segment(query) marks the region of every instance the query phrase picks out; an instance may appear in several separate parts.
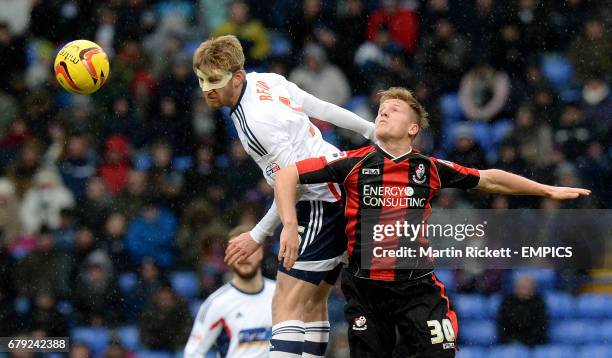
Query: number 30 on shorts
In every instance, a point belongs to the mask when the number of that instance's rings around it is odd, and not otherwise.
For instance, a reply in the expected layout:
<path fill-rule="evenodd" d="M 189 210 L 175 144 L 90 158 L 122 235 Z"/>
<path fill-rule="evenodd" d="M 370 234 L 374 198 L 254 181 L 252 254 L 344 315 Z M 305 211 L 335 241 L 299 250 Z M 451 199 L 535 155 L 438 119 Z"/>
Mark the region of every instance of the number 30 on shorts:
<path fill-rule="evenodd" d="M 432 344 L 438 344 L 443 342 L 446 337 L 446 341 L 453 342 L 455 339 L 455 335 L 454 330 L 451 323 L 449 319 L 442 319 L 442 324 L 437 320 L 431 320 L 427 321 L 427 325 L 431 328 L 430 332 L 432 336 L 431 341 Z"/>

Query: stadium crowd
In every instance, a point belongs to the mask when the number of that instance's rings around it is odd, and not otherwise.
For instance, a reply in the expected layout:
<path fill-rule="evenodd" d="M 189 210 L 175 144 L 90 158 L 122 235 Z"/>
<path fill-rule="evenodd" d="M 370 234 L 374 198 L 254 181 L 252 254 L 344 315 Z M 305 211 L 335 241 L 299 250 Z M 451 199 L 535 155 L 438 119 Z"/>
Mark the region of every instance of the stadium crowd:
<path fill-rule="evenodd" d="M 591 198 L 562 205 L 569 208 L 610 208 L 612 171 L 612 98 L 609 87 L 612 64 L 611 8 L 600 1 L 480 0 L 311 0 L 295 1 L 161 0 L 53 1 L 13 0 L 0 3 L 0 306 L 0 336 L 30 335 L 73 336 L 71 356 L 133 357 L 141 351 L 180 351 L 191 329 L 193 308 L 228 278 L 223 258 L 228 229 L 238 225 L 254 225 L 269 206 L 273 193 L 241 145 L 226 111 L 211 112 L 206 106 L 191 67 L 191 55 L 200 42 L 211 35 L 236 34 L 244 45 L 248 70 L 278 72 L 317 97 L 345 107 L 372 121 L 377 114 L 377 91 L 395 85 L 411 88 L 431 115 L 432 127 L 419 136 L 419 149 L 472 168 L 501 168 L 549 184 L 586 187 L 593 191 Z M 111 58 L 111 77 L 102 89 L 91 96 L 73 96 L 61 89 L 53 77 L 52 64 L 58 47 L 76 38 L 89 38 L 102 46 Z M 500 342 L 547 343 L 547 318 L 531 315 L 545 305 L 535 281 L 524 277 L 499 306 Z M 438 206 L 449 208 L 558 208 L 558 203 L 527 197 L 511 198 L 446 191 L 438 200 Z M 446 274 L 451 291 L 492 295 L 510 291 L 505 285 L 510 273 L 502 270 L 458 271 Z M 362 137 L 313 119 L 328 140 L 345 150 L 364 144 Z M 328 353 L 338 358 L 347 352 L 346 342 L 342 340 L 342 298 L 334 296 L 329 308 L 338 333 Z M 271 277 L 276 269 L 274 240 L 270 240 L 264 270 Z M 569 292 L 577 292 L 581 287 L 560 283 Z"/>

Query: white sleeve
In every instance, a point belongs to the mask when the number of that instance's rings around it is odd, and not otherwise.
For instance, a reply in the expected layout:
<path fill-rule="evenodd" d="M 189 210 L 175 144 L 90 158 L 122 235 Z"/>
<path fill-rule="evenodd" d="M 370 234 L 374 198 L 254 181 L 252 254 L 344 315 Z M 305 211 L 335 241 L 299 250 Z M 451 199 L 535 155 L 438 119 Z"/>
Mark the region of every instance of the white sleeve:
<path fill-rule="evenodd" d="M 273 235 L 274 231 L 278 226 L 281 222 L 279 214 L 274 200 L 268 211 L 262 219 L 258 223 L 250 232 L 251 237 L 258 243 L 262 244 L 266 238 Z"/>
<path fill-rule="evenodd" d="M 290 81 L 286 81 L 286 86 L 292 97 L 297 103 L 301 105 L 305 113 L 310 117 L 325 121 L 333 124 L 339 127 L 351 130 L 374 142 L 375 140 L 374 123 L 368 121 L 345 109 L 331 103 L 321 100 L 301 89 L 296 85 Z"/>
<path fill-rule="evenodd" d="M 184 351 L 184 358 L 202 358 L 210 349 L 215 342 L 221 332 L 223 325 L 217 310 L 209 309 L 212 303 L 210 300 L 206 300 L 199 309 L 194 325 Z"/>

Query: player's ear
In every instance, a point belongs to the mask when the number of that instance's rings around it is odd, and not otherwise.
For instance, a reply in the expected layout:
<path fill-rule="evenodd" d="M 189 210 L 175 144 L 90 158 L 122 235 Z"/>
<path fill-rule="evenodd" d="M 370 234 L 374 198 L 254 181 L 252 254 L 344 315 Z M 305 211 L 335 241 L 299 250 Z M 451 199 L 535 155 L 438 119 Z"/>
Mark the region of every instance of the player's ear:
<path fill-rule="evenodd" d="M 239 70 L 234 73 L 234 75 L 233 80 L 235 85 L 238 86 L 240 86 L 244 81 L 246 74 L 244 70 Z"/>
<path fill-rule="evenodd" d="M 420 129 L 418 124 L 414 123 L 411 123 L 409 126 L 408 131 L 409 135 L 413 137 L 417 135 Z"/>

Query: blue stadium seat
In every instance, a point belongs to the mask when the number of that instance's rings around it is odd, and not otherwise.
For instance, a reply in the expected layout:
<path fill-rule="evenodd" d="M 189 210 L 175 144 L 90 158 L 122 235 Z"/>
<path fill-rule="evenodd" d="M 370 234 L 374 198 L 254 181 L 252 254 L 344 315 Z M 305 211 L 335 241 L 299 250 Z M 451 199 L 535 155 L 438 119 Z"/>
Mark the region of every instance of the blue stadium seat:
<path fill-rule="evenodd" d="M 485 309 L 487 313 L 488 318 L 492 319 L 496 319 L 497 315 L 498 315 L 499 307 L 501 303 L 503 298 L 502 295 L 498 294 L 494 294 L 490 296 L 489 296 L 487 300 Z"/>
<path fill-rule="evenodd" d="M 553 290 L 555 288 L 557 280 L 557 274 L 555 270 L 549 269 L 520 268 L 511 271 L 510 276 L 510 280 L 506 284 L 506 291 L 511 292 L 515 281 L 519 277 L 524 275 L 528 275 L 532 277 L 536 282 L 536 290 L 539 292 L 544 292 Z"/>
<path fill-rule="evenodd" d="M 486 308 L 485 300 L 484 296 L 477 294 L 456 294 L 454 298 L 453 302 L 460 319 L 484 319 L 489 318 L 488 311 Z"/>
<path fill-rule="evenodd" d="M 439 102 L 440 100 L 440 108 L 443 119 L 452 119 L 459 120 L 463 116 L 463 112 L 460 103 L 458 93 L 448 93 L 441 96 Z"/>
<path fill-rule="evenodd" d="M 544 345 L 542 346 L 538 346 L 533 349 L 532 352 L 531 358 L 575 358 L 576 352 L 574 346 L 564 345 Z"/>
<path fill-rule="evenodd" d="M 456 285 L 455 274 L 453 270 L 447 269 L 436 269 L 435 274 L 439 281 L 441 281 L 445 286 L 447 292 L 454 292 L 456 289 Z"/>
<path fill-rule="evenodd" d="M 458 353 L 456 354 L 456 358 L 486 358 L 488 357 L 486 349 L 479 347 L 460 347 Z"/>
<path fill-rule="evenodd" d="M 607 344 L 612 345 L 612 319 L 607 319 L 609 320 L 604 321 L 601 326 L 599 331 L 600 337 L 600 342 Z"/>
<path fill-rule="evenodd" d="M 81 326 L 75 328 L 71 330 L 70 337 L 71 344 L 79 342 L 86 344 L 91 350 L 93 356 L 97 356 L 102 354 L 106 350 L 109 340 L 109 331 L 105 328 L 97 327 Z"/>
<path fill-rule="evenodd" d="M 584 294 L 579 296 L 576 301 L 576 308 L 579 317 L 590 318 L 600 318 L 604 317 L 608 318 L 612 318 L 612 295 L 606 294 Z"/>
<path fill-rule="evenodd" d="M 169 352 L 162 351 L 142 350 L 144 351 L 140 351 L 135 355 L 139 358 L 174 358 L 173 354 Z"/>
<path fill-rule="evenodd" d="M 291 41 L 284 34 L 276 32 L 271 32 L 270 37 L 270 54 L 273 56 L 280 56 L 278 57 L 286 56 L 290 54 L 292 48 Z"/>
<path fill-rule="evenodd" d="M 170 281 L 172 286 L 177 293 L 189 299 L 197 296 L 200 290 L 198 277 L 194 272 L 188 271 L 184 271 L 180 272 L 172 272 L 170 275 Z"/>
<path fill-rule="evenodd" d="M 488 357 L 503 358 L 529 357 L 530 351 L 526 346 L 517 344 L 513 344 L 511 345 L 502 345 L 491 347 L 488 352 Z"/>
<path fill-rule="evenodd" d="M 595 333 L 599 330 L 601 323 L 596 320 L 578 319 L 579 320 L 559 321 L 553 321 L 550 331 L 550 338 L 551 342 L 562 344 L 569 344 L 582 345 L 588 343 L 594 343 L 599 340 L 599 336 Z"/>
<path fill-rule="evenodd" d="M 132 352 L 136 352 L 141 348 L 139 336 L 139 330 L 137 326 L 133 325 L 129 326 L 123 326 L 117 329 L 117 333 L 122 344 L 126 349 Z"/>
<path fill-rule="evenodd" d="M 347 109 L 354 112 L 354 111 L 360 107 L 367 105 L 368 101 L 368 97 L 366 96 L 353 96 L 348 100 L 344 106 Z"/>
<path fill-rule="evenodd" d="M 497 329 L 496 322 L 492 320 L 470 320 L 468 321 L 462 321 L 465 323 L 460 323 L 459 330 L 459 336 L 461 343 L 467 346 L 473 345 L 487 346 L 495 344 L 497 340 Z"/>
<path fill-rule="evenodd" d="M 202 300 L 192 300 L 190 304 L 190 308 L 192 315 L 193 318 L 195 319 L 203 302 L 205 302 Z"/>
<path fill-rule="evenodd" d="M 573 68 L 569 60 L 565 57 L 558 54 L 548 55 L 543 57 L 541 65 L 542 73 L 550 82 L 556 91 L 560 92 L 566 88 L 570 83 L 573 77 Z"/>
<path fill-rule="evenodd" d="M 57 308 L 60 313 L 65 316 L 68 316 L 73 313 L 73 308 L 70 302 L 66 300 L 62 300 L 57 302 Z"/>
<path fill-rule="evenodd" d="M 130 294 L 136 285 L 138 281 L 138 276 L 136 273 L 132 272 L 125 272 L 127 273 L 123 273 L 118 276 L 118 284 L 121 291 L 124 296 Z"/>
<path fill-rule="evenodd" d="M 560 292 L 552 291 L 544 294 L 544 299 L 547 307 L 548 313 L 551 318 L 568 318 L 575 317 L 574 299 L 572 295 L 566 292 Z"/>
<path fill-rule="evenodd" d="M 582 347 L 578 350 L 577 358 L 608 358 L 612 357 L 612 345 L 595 344 L 589 345 Z"/>

